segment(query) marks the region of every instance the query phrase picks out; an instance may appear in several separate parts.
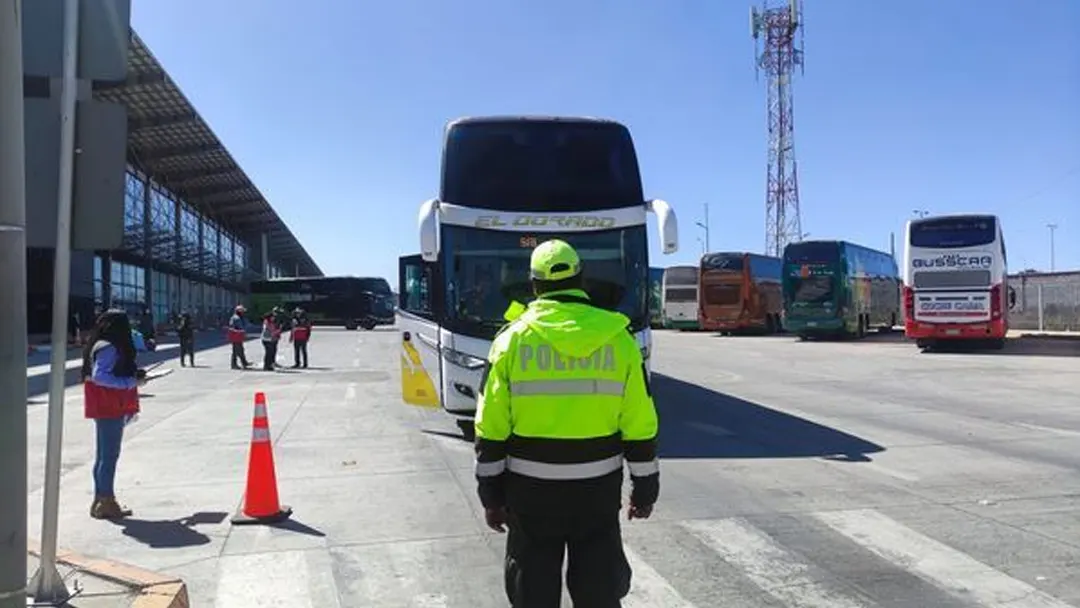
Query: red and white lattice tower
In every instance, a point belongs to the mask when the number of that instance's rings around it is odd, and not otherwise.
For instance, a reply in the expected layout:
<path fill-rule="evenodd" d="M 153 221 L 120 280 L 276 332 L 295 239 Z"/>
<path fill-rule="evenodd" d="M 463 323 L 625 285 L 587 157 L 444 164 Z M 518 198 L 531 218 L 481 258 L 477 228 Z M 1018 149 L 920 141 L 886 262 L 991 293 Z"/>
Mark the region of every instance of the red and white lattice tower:
<path fill-rule="evenodd" d="M 803 64 L 801 0 L 791 0 L 783 7 L 770 7 L 770 0 L 765 0 L 761 9 L 751 7 L 751 30 L 753 38 L 761 41 L 760 48 L 755 42 L 756 70 L 764 71 L 767 79 L 767 93 L 768 155 L 766 189 L 766 238 L 765 251 L 767 255 L 781 256 L 787 243 L 801 241 L 804 234 L 801 227 L 796 159 L 794 149 L 793 92 L 791 85 L 796 65 L 801 69 Z"/>

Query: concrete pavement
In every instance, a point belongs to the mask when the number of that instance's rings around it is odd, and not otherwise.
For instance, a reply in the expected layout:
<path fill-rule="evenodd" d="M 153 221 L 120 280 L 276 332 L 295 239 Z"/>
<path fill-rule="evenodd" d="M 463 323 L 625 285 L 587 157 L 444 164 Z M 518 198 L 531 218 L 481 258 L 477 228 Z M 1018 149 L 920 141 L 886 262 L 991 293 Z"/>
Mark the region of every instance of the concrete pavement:
<path fill-rule="evenodd" d="M 929 354 L 891 338 L 849 342 L 797 342 L 790 338 L 720 338 L 704 334 L 656 332 L 653 389 L 661 415 L 663 456 L 661 502 L 652 520 L 624 525 L 627 550 L 635 571 L 634 589 L 623 606 L 656 608 L 773 607 L 1080 607 L 1080 412 L 1077 407 L 1076 359 L 1071 351 Z M 229 371 L 227 346 L 201 354 L 202 369 L 182 369 L 150 385 L 140 420 L 129 428 L 120 465 L 117 494 L 136 511 L 133 519 L 116 524 L 88 519 L 93 436 L 75 398 L 67 411 L 60 533 L 63 546 L 184 578 L 193 606 L 502 607 L 502 537 L 484 531 L 472 479 L 471 449 L 443 416 L 406 407 L 399 401 L 397 335 L 392 331 L 317 331 L 311 346 L 312 370 L 271 373 Z M 232 528 L 227 519 L 241 501 L 254 390 L 267 392 L 281 499 L 295 508 L 293 520 L 283 526 Z M 39 529 L 41 466 L 31 468 L 31 533 Z M 43 449 L 45 408 L 30 411 L 32 454 Z M 256 361 L 262 350 L 256 343 L 248 358 Z"/>

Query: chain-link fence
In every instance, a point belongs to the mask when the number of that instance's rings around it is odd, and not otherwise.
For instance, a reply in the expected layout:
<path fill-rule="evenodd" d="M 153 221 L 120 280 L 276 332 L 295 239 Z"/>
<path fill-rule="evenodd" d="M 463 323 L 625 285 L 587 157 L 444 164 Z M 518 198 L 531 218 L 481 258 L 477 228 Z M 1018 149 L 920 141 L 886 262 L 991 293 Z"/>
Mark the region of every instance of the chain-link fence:
<path fill-rule="evenodd" d="M 1080 272 L 1068 272 L 1064 273 L 1033 273 L 1011 276 L 1009 284 L 1016 292 L 1016 305 L 1010 313 L 1010 326 L 1016 329 L 1047 331 L 1080 331 Z"/>

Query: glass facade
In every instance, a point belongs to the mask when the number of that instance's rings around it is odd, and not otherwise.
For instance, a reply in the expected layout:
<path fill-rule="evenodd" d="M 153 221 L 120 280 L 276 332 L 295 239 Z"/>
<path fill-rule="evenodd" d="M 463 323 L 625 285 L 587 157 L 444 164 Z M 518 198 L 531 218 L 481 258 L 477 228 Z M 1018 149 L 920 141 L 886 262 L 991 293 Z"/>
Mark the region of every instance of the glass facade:
<path fill-rule="evenodd" d="M 109 256 L 95 255 L 93 280 L 95 301 L 98 306 L 123 308 L 134 314 L 149 308 L 157 324 L 171 323 L 178 313 L 186 310 L 202 326 L 217 326 L 225 322 L 236 304 L 246 300 L 247 283 L 260 277 L 261 273 L 251 268 L 252 256 L 251 247 L 226 228 L 152 181 L 129 169 L 125 186 L 125 234 L 122 248 Z M 285 275 L 281 268 L 271 267 L 271 276 Z"/>

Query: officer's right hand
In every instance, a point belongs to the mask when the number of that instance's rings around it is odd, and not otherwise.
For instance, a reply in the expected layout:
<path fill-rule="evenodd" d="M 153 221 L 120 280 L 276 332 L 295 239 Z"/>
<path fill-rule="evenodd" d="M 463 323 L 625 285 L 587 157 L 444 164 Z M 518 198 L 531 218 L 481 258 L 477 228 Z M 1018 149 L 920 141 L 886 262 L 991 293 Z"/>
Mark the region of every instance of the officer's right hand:
<path fill-rule="evenodd" d="M 504 533 L 507 520 L 507 516 L 506 509 L 502 507 L 491 509 L 485 509 L 485 519 L 488 527 L 497 532 Z"/>
<path fill-rule="evenodd" d="M 628 520 L 639 519 L 647 519 L 651 516 L 653 509 L 653 504 L 641 506 L 631 504 L 628 509 Z"/>

